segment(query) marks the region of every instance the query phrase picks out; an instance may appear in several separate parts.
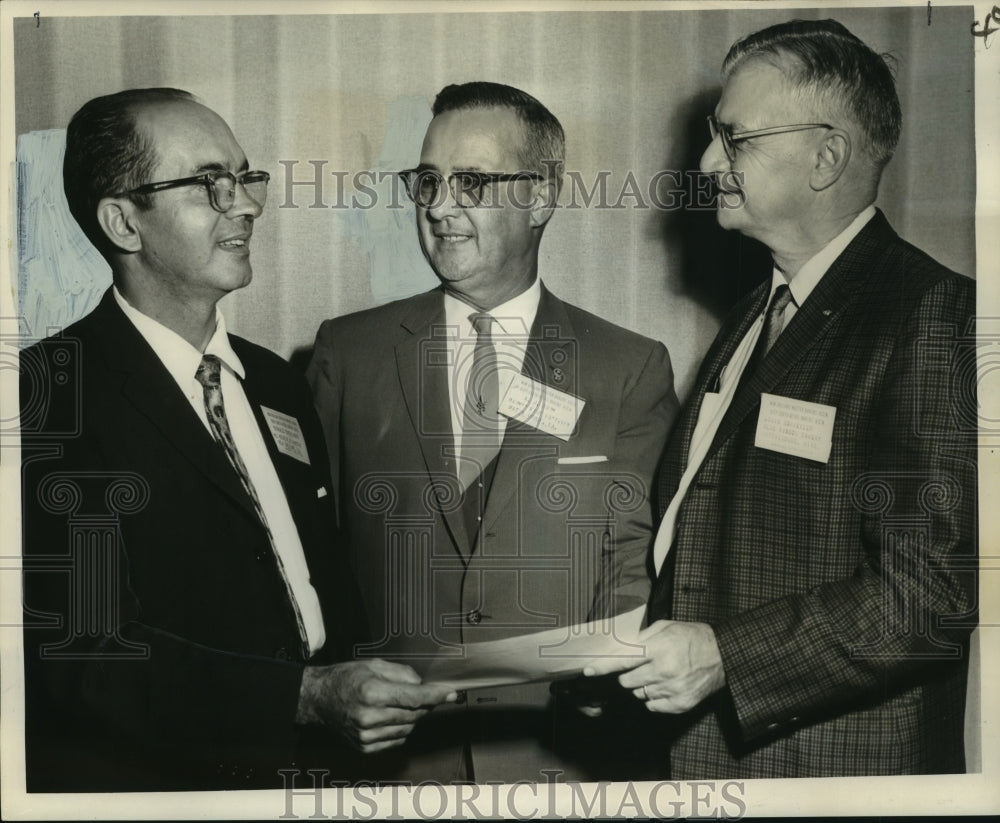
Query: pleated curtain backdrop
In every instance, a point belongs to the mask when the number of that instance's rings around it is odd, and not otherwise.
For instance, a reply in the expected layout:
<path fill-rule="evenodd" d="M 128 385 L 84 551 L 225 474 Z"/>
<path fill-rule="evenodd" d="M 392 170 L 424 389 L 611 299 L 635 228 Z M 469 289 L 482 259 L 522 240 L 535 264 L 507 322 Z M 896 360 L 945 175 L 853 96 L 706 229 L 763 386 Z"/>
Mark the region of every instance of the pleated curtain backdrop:
<path fill-rule="evenodd" d="M 391 180 L 372 185 L 382 173 L 416 165 L 434 94 L 446 84 L 486 78 L 532 92 L 560 118 L 568 136 L 567 185 L 542 245 L 540 275 L 559 296 L 665 343 L 671 354 L 682 396 L 734 295 L 753 284 L 746 260 L 761 258 L 752 245 L 716 230 L 712 213 L 657 209 L 649 188 L 662 206 L 698 198 L 682 172 L 695 168 L 709 137 L 704 119 L 718 100 L 720 62 L 733 39 L 788 17 L 836 17 L 875 48 L 896 55 L 905 126 L 898 152 L 885 174 L 879 203 L 897 230 L 952 268 L 974 275 L 973 45 L 963 8 L 935 8 L 931 27 L 922 8 L 914 7 L 676 11 L 253 16 L 51 18 L 18 20 L 15 30 L 17 134 L 64 127 L 76 109 L 89 98 L 132 86 L 170 85 L 192 91 L 227 120 L 254 166 L 272 172 L 268 206 L 255 229 L 252 251 L 255 281 L 223 304 L 232 328 L 287 357 L 310 345 L 320 320 L 430 288 L 436 281 L 419 252 L 412 207 L 399 189 L 390 201 Z M 318 169 L 323 191 L 291 181 L 314 181 Z"/>

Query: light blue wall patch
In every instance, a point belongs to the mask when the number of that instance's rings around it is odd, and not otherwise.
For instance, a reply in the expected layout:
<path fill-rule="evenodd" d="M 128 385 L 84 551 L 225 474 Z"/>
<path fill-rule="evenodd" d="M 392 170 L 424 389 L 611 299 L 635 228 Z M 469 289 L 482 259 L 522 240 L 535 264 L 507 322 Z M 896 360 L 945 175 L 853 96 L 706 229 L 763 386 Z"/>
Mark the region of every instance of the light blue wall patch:
<path fill-rule="evenodd" d="M 381 304 L 425 291 L 437 285 L 439 281 L 421 253 L 417 235 L 414 205 L 407 197 L 399 180 L 391 173 L 418 165 L 423 137 L 432 118 L 427 101 L 421 97 L 403 97 L 391 102 L 387 107 L 386 132 L 381 150 L 371 169 L 374 174 L 364 180 L 366 187 L 376 190 L 377 195 L 355 190 L 356 203 L 366 206 L 378 197 L 372 208 L 353 208 L 344 210 L 348 231 L 369 255 L 371 288 L 375 303 Z"/>
<path fill-rule="evenodd" d="M 17 278 L 17 295 L 20 332 L 24 338 L 38 338 L 50 335 L 89 313 L 97 304 L 112 280 L 110 267 L 87 239 L 71 214 L 63 191 L 62 168 L 65 146 L 65 129 L 29 132 L 18 137 L 16 154 L 18 267 Z"/>

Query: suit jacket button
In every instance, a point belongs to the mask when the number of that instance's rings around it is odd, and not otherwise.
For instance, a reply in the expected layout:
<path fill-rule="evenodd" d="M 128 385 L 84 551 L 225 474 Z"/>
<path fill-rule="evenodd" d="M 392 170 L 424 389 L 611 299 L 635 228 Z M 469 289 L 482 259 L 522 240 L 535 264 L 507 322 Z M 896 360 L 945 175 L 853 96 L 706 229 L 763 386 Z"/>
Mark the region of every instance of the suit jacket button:
<path fill-rule="evenodd" d="M 780 728 L 780 724 L 778 723 L 772 723 L 767 726 L 767 730 L 770 731 L 775 731 Z"/>
<path fill-rule="evenodd" d="M 481 622 L 482 618 L 482 614 L 478 610 L 474 610 L 469 612 L 467 616 L 467 622 L 472 625 L 477 625 Z"/>
<path fill-rule="evenodd" d="M 283 647 L 276 650 L 274 657 L 279 660 L 286 660 L 290 659 L 288 652 L 286 648 Z"/>

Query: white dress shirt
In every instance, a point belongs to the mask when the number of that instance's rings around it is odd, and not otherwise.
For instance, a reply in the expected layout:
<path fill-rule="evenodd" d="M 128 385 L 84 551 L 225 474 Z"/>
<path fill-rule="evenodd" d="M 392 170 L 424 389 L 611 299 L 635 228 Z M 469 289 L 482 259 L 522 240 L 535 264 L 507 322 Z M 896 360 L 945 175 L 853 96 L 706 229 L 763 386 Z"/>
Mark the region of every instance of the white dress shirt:
<path fill-rule="evenodd" d="M 717 390 L 705 393 L 690 444 L 687 465 L 676 492 L 665 513 L 656 535 L 653 554 L 655 571 L 658 575 L 676 535 L 677 514 L 691 483 L 701 466 L 733 397 L 741 376 L 755 347 L 764 323 L 764 311 L 749 329 L 730 360 L 722 371 Z M 765 309 L 778 286 L 787 282 L 792 298 L 783 312 L 783 330 L 834 262 L 875 214 L 875 206 L 869 205 L 835 238 L 805 263 L 789 282 L 776 267 L 772 273 L 771 287 Z"/>
<path fill-rule="evenodd" d="M 279 478 L 272 462 L 252 408 L 242 387 L 245 372 L 241 362 L 230 345 L 222 314 L 217 310 L 215 331 L 204 352 L 217 356 L 222 363 L 221 385 L 226 414 L 234 440 L 256 490 L 274 541 L 278 563 L 310 650 L 313 654 L 325 644 L 325 630 L 319 599 L 311 583 L 301 541 Z M 211 432 L 204 405 L 204 388 L 194 377 L 204 355 L 175 332 L 131 306 L 115 287 L 113 293 L 118 304 L 172 376 L 206 429 Z"/>
<path fill-rule="evenodd" d="M 491 329 L 491 337 L 497 353 L 499 380 L 499 395 L 502 399 L 511 380 L 521 372 L 530 334 L 541 296 L 541 282 L 537 279 L 523 293 L 487 312 L 495 319 Z M 461 456 L 463 413 L 468 377 L 473 361 L 473 353 L 478 335 L 468 317 L 480 311 L 446 292 L 444 298 L 448 346 L 447 366 L 451 424 L 457 452 L 456 467 L 461 463 Z M 506 427 L 506 419 L 501 416 L 501 436 Z"/>

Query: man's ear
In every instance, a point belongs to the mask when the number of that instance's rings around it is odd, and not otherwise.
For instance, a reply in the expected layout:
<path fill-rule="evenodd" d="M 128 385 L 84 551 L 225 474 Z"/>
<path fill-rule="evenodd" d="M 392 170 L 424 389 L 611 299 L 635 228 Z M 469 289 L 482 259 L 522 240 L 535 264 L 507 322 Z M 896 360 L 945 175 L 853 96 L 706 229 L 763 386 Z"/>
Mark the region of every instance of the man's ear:
<path fill-rule="evenodd" d="M 825 134 L 816 156 L 816 161 L 810 177 L 810 186 L 815 191 L 821 191 L 834 184 L 844 172 L 849 164 L 852 153 L 852 147 L 851 138 L 848 132 L 842 129 L 831 129 Z"/>
<path fill-rule="evenodd" d="M 97 207 L 97 220 L 104 233 L 114 246 L 124 252 L 130 253 L 139 251 L 142 247 L 141 238 L 135 217 L 137 210 L 135 204 L 125 198 L 107 197 L 100 200 Z"/>
<path fill-rule="evenodd" d="M 547 178 L 537 183 L 530 208 L 530 223 L 533 229 L 544 227 L 552 215 L 557 204 L 559 189 L 556 180 Z"/>

